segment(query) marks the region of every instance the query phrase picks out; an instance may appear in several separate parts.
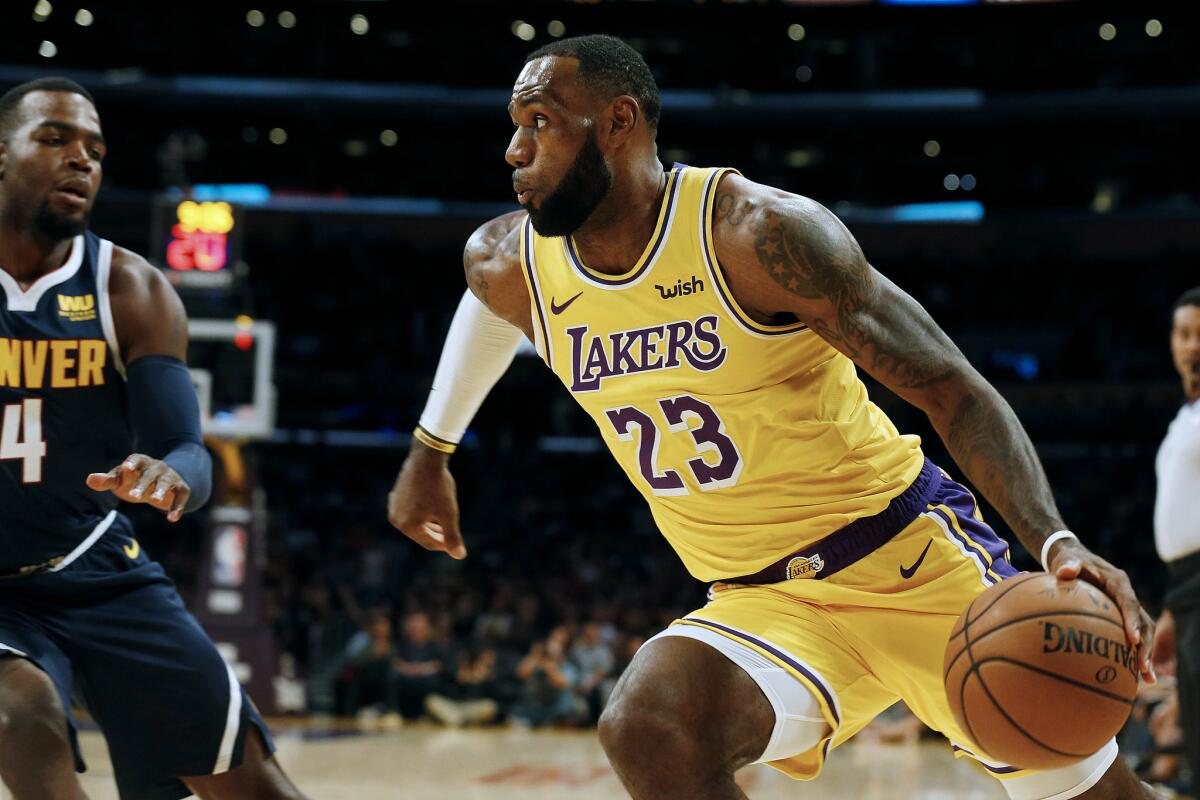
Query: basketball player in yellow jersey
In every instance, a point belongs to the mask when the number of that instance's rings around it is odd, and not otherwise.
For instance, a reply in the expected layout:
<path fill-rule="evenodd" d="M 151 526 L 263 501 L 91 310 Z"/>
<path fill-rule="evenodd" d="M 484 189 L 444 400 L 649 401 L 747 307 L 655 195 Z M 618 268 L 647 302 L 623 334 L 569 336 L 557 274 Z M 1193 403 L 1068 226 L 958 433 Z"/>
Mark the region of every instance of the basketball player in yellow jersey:
<path fill-rule="evenodd" d="M 961 753 L 976 758 L 1018 800 L 1152 797 L 1117 756 L 1115 742 L 1060 771 L 1030 772 L 994 761 L 952 717 L 942 690 L 942 655 L 955 617 L 986 587 L 1013 574 L 1004 545 L 983 522 L 971 494 L 923 456 L 918 438 L 901 435 L 867 397 L 855 364 L 927 413 L 958 464 L 1050 571 L 1096 583 L 1118 602 L 1147 680 L 1153 628 L 1123 573 L 1088 550 L 1065 528 L 1032 445 L 1007 403 L 977 373 L 919 305 L 869 265 L 847 228 L 816 202 L 751 182 L 733 171 L 662 166 L 657 158 L 658 90 L 642 57 L 616 38 L 591 36 L 559 41 L 531 55 L 515 84 L 509 109 L 516 128 L 507 152 L 521 211 L 482 225 L 466 246 L 465 263 L 470 290 L 457 312 L 414 444 L 389 499 L 390 522 L 426 548 L 465 558 L 447 458 L 524 334 L 595 421 L 612 452 L 644 495 L 661 529 L 695 578 L 713 582 L 710 601 L 644 645 L 624 675 L 599 725 L 602 744 L 629 793 L 638 800 L 728 800 L 745 797 L 732 777 L 745 764 L 761 760 L 796 778 L 815 778 L 827 754 L 899 697 Z"/>

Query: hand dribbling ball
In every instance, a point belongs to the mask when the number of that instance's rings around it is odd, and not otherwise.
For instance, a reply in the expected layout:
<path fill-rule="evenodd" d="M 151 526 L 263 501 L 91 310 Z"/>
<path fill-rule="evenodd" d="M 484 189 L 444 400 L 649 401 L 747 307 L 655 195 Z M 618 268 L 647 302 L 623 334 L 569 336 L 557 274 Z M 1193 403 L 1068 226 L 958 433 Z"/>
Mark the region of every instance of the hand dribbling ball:
<path fill-rule="evenodd" d="M 1057 769 L 1093 755 L 1119 731 L 1130 714 L 1138 686 L 1136 649 L 1128 646 L 1120 611 L 1113 600 L 1084 580 L 1063 581 L 1041 572 L 1021 575 L 991 587 L 976 598 L 958 620 L 948 643 L 943 667 L 946 695 L 957 722 L 988 757 L 1021 769 Z"/>

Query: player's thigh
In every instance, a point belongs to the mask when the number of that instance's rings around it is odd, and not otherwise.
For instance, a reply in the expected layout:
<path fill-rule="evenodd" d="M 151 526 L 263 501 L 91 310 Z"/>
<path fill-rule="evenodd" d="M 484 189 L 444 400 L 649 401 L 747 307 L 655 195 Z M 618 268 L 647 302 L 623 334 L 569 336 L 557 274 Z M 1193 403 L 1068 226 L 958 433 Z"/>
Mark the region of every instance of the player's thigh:
<path fill-rule="evenodd" d="M 66 711 L 58 690 L 49 675 L 31 661 L 14 655 L 0 656 L 0 735 L 6 738 L 9 733 L 17 734 L 37 728 L 60 731 L 65 736 L 68 729 Z"/>
<path fill-rule="evenodd" d="M 775 706 L 776 726 L 768 751 L 757 758 L 793 777 L 807 780 L 819 774 L 827 751 L 851 737 L 898 697 L 878 683 L 837 629 L 828 610 L 775 588 L 763 586 L 726 587 L 715 590 L 709 604 L 678 621 L 670 630 L 685 628 L 707 631 L 743 648 L 748 658 L 727 654 L 727 658 L 740 661 L 742 670 L 753 677 L 761 692 Z M 820 734 L 814 742 L 809 735 L 814 726 L 795 727 L 800 721 L 815 722 Z M 809 744 L 807 748 L 796 747 L 796 743 Z"/>
<path fill-rule="evenodd" d="M 84 764 L 77 748 L 75 728 L 70 709 L 73 686 L 72 665 L 53 635 L 59 621 L 51 614 L 44 619 L 27 607 L 6 597 L 0 597 L 0 718 L 4 735 L 13 734 L 5 744 L 34 744 L 39 747 L 50 747 L 52 741 L 66 741 L 72 750 L 75 766 L 82 770 Z"/>
<path fill-rule="evenodd" d="M 156 580 L 75 613 L 73 651 L 77 681 L 89 708 L 107 738 L 119 788 L 132 796 L 157 791 L 181 777 L 222 773 L 241 764 L 249 731 L 256 730 L 265 738 L 268 753 L 272 747 L 266 727 L 209 637 L 186 609 L 171 583 Z"/>
<path fill-rule="evenodd" d="M 600 722 L 601 742 L 620 771 L 637 770 L 644 756 L 691 764 L 705 764 L 717 769 L 732 769 L 755 760 L 768 744 L 774 725 L 775 714 L 771 704 L 748 674 L 711 646 L 691 638 L 671 636 L 652 639 L 639 650 L 617 684 Z"/>
<path fill-rule="evenodd" d="M 967 506 L 961 509 L 944 502 L 916 519 L 889 546 L 848 570 L 848 576 L 835 576 L 834 581 L 855 580 L 865 574 L 872 584 L 890 589 L 838 607 L 833 616 L 836 626 L 882 684 L 903 699 L 917 717 L 957 745 L 978 752 L 978 748 L 957 723 L 946 698 L 943 675 L 945 653 L 955 622 L 977 596 L 1016 571 L 1002 558 L 987 549 L 994 536 Z M 914 564 L 916 569 L 906 574 L 904 564 Z"/>

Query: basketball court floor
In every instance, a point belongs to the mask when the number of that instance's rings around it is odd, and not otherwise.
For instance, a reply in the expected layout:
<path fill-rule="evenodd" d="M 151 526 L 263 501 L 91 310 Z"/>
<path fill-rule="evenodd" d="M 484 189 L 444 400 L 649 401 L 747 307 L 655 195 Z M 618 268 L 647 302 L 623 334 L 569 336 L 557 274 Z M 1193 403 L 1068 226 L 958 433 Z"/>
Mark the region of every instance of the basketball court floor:
<path fill-rule="evenodd" d="M 363 733 L 355 727 L 273 721 L 280 760 L 299 786 L 314 800 L 628 800 L 599 747 L 595 731 L 533 731 L 517 729 L 459 730 L 416 724 L 391 732 Z M 1007 797 L 1001 788 L 966 761 L 953 759 L 946 745 L 932 740 L 900 745 L 852 742 L 833 753 L 820 779 L 814 783 L 795 782 L 765 766 L 755 765 L 740 772 L 739 781 L 752 800 L 1001 800 Z M 118 800 L 103 740 L 96 730 L 84 730 L 80 740 L 90 769 L 81 779 L 90 800 Z"/>

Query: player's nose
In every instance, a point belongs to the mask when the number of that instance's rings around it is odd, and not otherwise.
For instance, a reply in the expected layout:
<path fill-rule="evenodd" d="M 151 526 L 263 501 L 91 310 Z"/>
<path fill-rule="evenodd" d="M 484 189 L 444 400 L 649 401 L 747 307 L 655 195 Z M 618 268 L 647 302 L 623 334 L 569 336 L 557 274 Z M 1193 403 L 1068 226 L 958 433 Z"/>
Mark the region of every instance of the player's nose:
<path fill-rule="evenodd" d="M 96 165 L 95 160 L 89 155 L 85 146 L 79 145 L 68 149 L 66 156 L 67 163 L 72 169 L 87 173 L 93 171 Z"/>
<path fill-rule="evenodd" d="M 518 129 L 514 133 L 505 154 L 506 162 L 515 168 L 527 167 L 532 159 L 532 149 L 528 137 L 523 135 L 522 129 Z"/>

